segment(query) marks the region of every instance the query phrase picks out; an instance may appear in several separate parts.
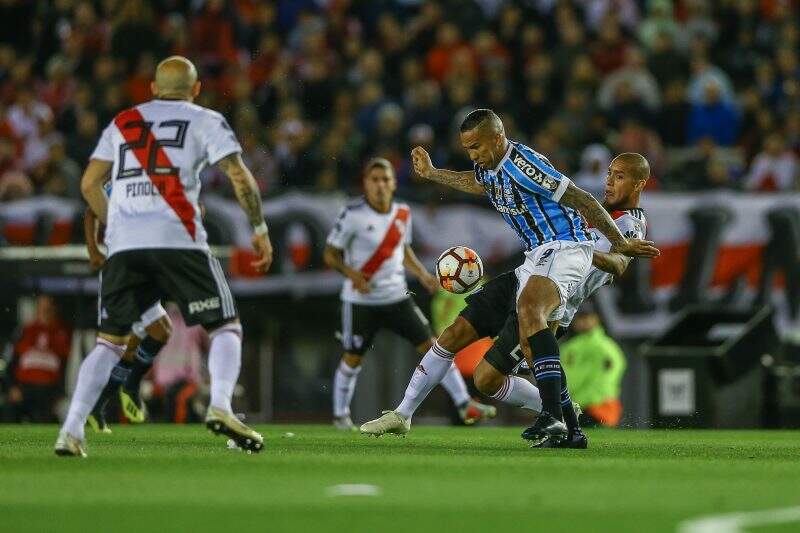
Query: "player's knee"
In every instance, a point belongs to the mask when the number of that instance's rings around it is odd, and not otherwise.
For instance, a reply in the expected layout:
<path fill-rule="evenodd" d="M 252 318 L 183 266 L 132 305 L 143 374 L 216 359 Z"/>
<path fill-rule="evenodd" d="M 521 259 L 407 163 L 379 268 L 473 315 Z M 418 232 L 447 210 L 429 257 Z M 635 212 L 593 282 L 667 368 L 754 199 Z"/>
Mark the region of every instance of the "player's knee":
<path fill-rule="evenodd" d="M 503 379 L 503 375 L 488 363 L 484 360 L 477 366 L 473 375 L 473 380 L 476 388 L 483 394 L 488 396 L 492 396 L 499 390 L 502 385 Z"/>
<path fill-rule="evenodd" d="M 460 316 L 448 327 L 444 331 L 437 340 L 438 344 L 444 349 L 454 353 L 459 351 L 478 339 L 478 335 L 472 324 Z"/>
<path fill-rule="evenodd" d="M 428 352 L 431 348 L 433 344 L 433 342 L 437 339 L 433 338 L 432 338 L 416 346 L 416 350 L 419 354 L 423 355 Z"/>
<path fill-rule="evenodd" d="M 355 368 L 359 367 L 362 363 L 363 359 L 361 355 L 349 353 L 345 353 L 342 358 L 342 362 L 351 368 Z"/>

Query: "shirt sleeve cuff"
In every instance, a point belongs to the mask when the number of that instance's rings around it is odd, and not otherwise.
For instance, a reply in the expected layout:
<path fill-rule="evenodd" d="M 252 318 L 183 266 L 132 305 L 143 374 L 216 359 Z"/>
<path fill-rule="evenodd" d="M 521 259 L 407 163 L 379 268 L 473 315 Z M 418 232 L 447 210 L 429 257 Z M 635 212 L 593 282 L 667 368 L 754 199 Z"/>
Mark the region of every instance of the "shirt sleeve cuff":
<path fill-rule="evenodd" d="M 569 178 L 563 176 L 557 188 L 553 194 L 552 200 L 559 203 L 561 199 L 571 182 Z"/>

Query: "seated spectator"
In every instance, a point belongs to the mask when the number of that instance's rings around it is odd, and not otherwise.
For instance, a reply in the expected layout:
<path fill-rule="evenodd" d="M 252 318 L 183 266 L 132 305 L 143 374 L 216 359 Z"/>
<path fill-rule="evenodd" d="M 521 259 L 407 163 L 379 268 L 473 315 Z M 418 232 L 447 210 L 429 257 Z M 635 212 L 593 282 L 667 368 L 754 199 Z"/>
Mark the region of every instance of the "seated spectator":
<path fill-rule="evenodd" d="M 781 134 L 775 133 L 765 139 L 763 149 L 753 160 L 747 175 L 744 179 L 744 187 L 749 190 L 762 192 L 773 191 L 788 191 L 800 189 L 798 185 L 798 170 L 800 170 L 797 157 L 794 153 L 787 149 L 785 140 Z"/>
<path fill-rule="evenodd" d="M 614 98 L 618 87 L 623 84 L 627 85 L 637 100 L 641 101 L 649 111 L 655 111 L 660 105 L 660 95 L 658 83 L 647 67 L 642 53 L 638 48 L 631 47 L 626 50 L 625 63 L 623 67 L 616 70 L 606 78 L 600 86 L 597 98 L 598 105 L 603 109 L 608 110 L 614 105 Z"/>
<path fill-rule="evenodd" d="M 685 190 L 706 190 L 733 187 L 732 173 L 721 157 L 718 146 L 712 137 L 704 137 L 698 141 L 691 156 L 673 172 L 669 179 L 670 187 Z"/>
<path fill-rule="evenodd" d="M 730 146 L 737 140 L 738 134 L 739 118 L 738 113 L 732 103 L 723 99 L 723 88 L 715 80 L 709 80 L 705 86 L 702 103 L 692 102 L 687 125 L 687 142 L 694 143 L 699 139 L 708 136 L 714 139 L 717 144 L 724 146 Z"/>
<path fill-rule="evenodd" d="M 561 345 L 561 361 L 569 383 L 570 394 L 573 400 L 579 404 L 590 423 L 611 427 L 618 426 L 622 413 L 622 404 L 620 400 L 621 383 L 627 365 L 625 356 L 618 344 L 605 333 L 598 316 L 591 307 L 585 304 L 575 317 L 572 326 L 575 335 Z"/>
<path fill-rule="evenodd" d="M 705 102 L 707 97 L 707 88 L 711 85 L 717 85 L 719 93 L 719 99 L 724 102 L 734 102 L 734 96 L 733 85 L 728 75 L 718 67 L 710 63 L 707 57 L 701 53 L 693 58 L 691 64 L 692 77 L 689 80 L 687 91 L 689 101 L 693 104 L 701 104 Z"/>
<path fill-rule="evenodd" d="M 56 401 L 64 395 L 64 370 L 69 356 L 71 344 L 71 332 L 58 318 L 55 304 L 50 296 L 41 295 L 37 298 L 35 319 L 23 327 L 20 336 L 14 344 L 9 365 L 8 376 L 10 380 L 7 408 L 7 418 L 14 422 L 27 421 L 39 423 L 57 422 L 54 410 Z"/>
<path fill-rule="evenodd" d="M 657 116 L 657 124 L 658 132 L 662 141 L 666 146 L 673 147 L 685 145 L 687 128 L 687 122 L 689 114 L 691 108 L 685 97 L 685 81 L 681 79 L 675 79 L 666 86 L 664 93 L 664 102 Z"/>

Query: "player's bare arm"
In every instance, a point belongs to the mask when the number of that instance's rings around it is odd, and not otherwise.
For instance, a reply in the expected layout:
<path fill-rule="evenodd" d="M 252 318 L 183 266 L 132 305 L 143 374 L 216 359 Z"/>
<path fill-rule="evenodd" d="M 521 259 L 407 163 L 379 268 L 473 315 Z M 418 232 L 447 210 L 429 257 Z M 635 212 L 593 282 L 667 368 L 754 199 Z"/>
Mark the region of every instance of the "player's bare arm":
<path fill-rule="evenodd" d="M 437 279 L 429 272 L 420 261 L 413 250 L 410 245 L 406 245 L 404 249 L 404 267 L 410 271 L 412 275 L 416 277 L 429 293 L 433 294 L 438 290 L 439 286 Z"/>
<path fill-rule="evenodd" d="M 91 208 L 87 207 L 84 214 L 84 234 L 91 268 L 94 270 L 100 269 L 105 263 L 106 259 L 105 255 L 101 252 L 97 244 L 97 218 Z"/>
<path fill-rule="evenodd" d="M 364 273 L 354 269 L 345 263 L 344 258 L 343 250 L 329 245 L 327 245 L 323 254 L 323 258 L 327 266 L 339 272 L 347 278 L 351 280 L 355 289 L 360 293 L 365 294 L 369 293 L 371 290 L 367 276 Z"/>
<path fill-rule="evenodd" d="M 252 263 L 256 270 L 266 272 L 271 265 L 273 252 L 263 215 L 261 199 L 257 185 L 250 171 L 241 159 L 239 152 L 228 155 L 216 164 L 229 178 L 233 186 L 236 197 L 254 229 L 254 233 L 251 240 L 253 246 L 259 258 Z"/>
<path fill-rule="evenodd" d="M 105 223 L 107 219 L 107 214 L 108 200 L 106 195 L 103 190 L 103 184 L 112 167 L 112 162 L 95 159 L 91 159 L 85 170 L 81 180 L 81 191 L 84 198 L 98 219 Z"/>
<path fill-rule="evenodd" d="M 622 254 L 613 252 L 607 253 L 595 250 L 593 253 L 592 265 L 603 271 L 612 274 L 616 279 L 623 275 L 632 258 Z"/>
<path fill-rule="evenodd" d="M 411 153 L 413 166 L 416 173 L 421 177 L 428 180 L 443 184 L 455 189 L 465 192 L 478 195 L 484 195 L 484 188 L 476 181 L 474 171 L 454 171 L 443 169 L 438 169 L 433 166 L 428 152 L 423 147 L 415 147 Z"/>
<path fill-rule="evenodd" d="M 561 204 L 576 209 L 586 220 L 589 224 L 596 228 L 608 238 L 612 245 L 612 252 L 617 252 L 632 257 L 642 257 L 649 258 L 658 256 L 661 252 L 655 247 L 653 242 L 639 239 L 626 239 L 614 223 L 612 218 L 597 200 L 589 193 L 570 183 L 560 200 Z"/>

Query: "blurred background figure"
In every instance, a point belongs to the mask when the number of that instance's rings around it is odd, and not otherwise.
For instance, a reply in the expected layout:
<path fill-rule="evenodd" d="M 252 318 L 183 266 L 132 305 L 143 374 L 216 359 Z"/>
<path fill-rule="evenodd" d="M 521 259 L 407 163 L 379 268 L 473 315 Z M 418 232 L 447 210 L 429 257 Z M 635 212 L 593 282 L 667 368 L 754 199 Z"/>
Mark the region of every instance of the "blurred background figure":
<path fill-rule="evenodd" d="M 30 322 L 22 326 L 18 339 L 10 346 L 7 373 L 8 378 L 7 391 L 6 420 L 16 422 L 25 421 L 39 423 L 49 423 L 58 421 L 54 409 L 57 401 L 65 395 L 64 379 L 66 362 L 69 356 L 71 343 L 71 330 L 60 320 L 55 303 L 49 295 L 41 295 L 36 298 L 35 318 Z"/>
<path fill-rule="evenodd" d="M 620 347 L 605 331 L 600 322 L 600 318 L 588 301 L 576 315 L 572 324 L 573 336 L 561 344 L 561 350 L 564 369 L 568 377 L 571 398 L 581 406 L 588 423 L 614 427 L 618 425 L 622 415 L 622 406 L 620 395 L 622 379 L 627 365 L 625 356 Z"/>

